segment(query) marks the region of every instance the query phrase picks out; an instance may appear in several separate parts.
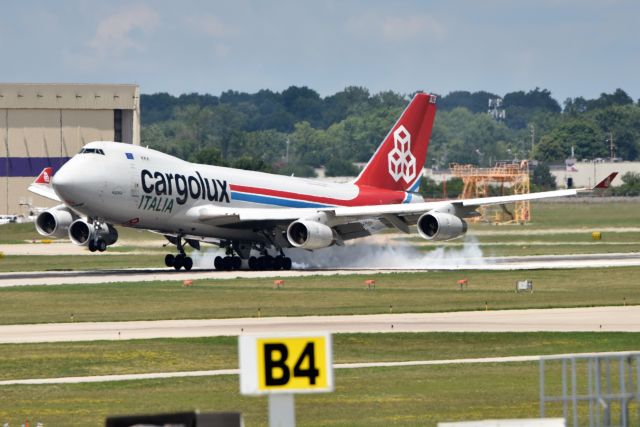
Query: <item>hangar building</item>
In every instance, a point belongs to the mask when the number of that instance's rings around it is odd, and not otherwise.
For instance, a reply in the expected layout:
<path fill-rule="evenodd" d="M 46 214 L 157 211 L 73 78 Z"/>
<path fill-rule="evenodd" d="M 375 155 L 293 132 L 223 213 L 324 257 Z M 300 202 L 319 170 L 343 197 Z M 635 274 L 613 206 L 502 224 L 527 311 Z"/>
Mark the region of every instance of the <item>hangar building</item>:
<path fill-rule="evenodd" d="M 0 214 L 26 214 L 26 205 L 31 204 L 36 207 L 49 207 L 56 203 L 29 192 L 26 188 L 45 167 L 50 166 L 56 171 L 85 144 L 97 140 L 113 141 L 140 145 L 140 128 L 139 87 L 134 85 L 89 84 L 0 84 Z"/>

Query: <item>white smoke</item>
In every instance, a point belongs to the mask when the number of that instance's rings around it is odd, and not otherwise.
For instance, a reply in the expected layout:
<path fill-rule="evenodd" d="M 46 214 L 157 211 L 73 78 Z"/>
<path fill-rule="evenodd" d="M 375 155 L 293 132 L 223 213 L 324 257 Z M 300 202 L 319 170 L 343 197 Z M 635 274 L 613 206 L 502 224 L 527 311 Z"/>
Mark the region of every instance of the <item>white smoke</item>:
<path fill-rule="evenodd" d="M 397 238 L 391 235 L 379 235 L 370 238 L 357 240 L 349 242 L 344 246 L 333 246 L 319 250 L 309 251 L 289 248 L 285 250 L 285 254 L 293 260 L 293 269 L 335 269 L 346 268 L 413 269 L 453 269 L 477 266 L 488 265 L 488 261 L 484 258 L 477 237 L 466 235 L 462 245 L 450 246 L 444 246 L 436 242 L 427 242 L 434 249 L 425 251 L 413 242 Z M 210 247 L 205 250 L 191 252 L 194 268 L 203 269 L 213 269 L 215 256 L 225 256 L 225 249 Z"/>
<path fill-rule="evenodd" d="M 486 264 L 487 260 L 483 258 L 483 254 L 476 237 L 466 235 L 462 246 L 438 246 L 437 242 L 430 243 L 435 248 L 430 251 L 423 251 L 413 243 L 405 240 L 388 238 L 382 241 L 372 242 L 358 241 L 341 246 L 335 246 L 311 252 L 302 250 L 288 250 L 287 255 L 293 259 L 293 267 L 297 269 L 330 268 L 370 268 L 393 269 L 444 269 L 463 268 L 467 266 L 477 266 Z"/>
<path fill-rule="evenodd" d="M 214 247 L 209 247 L 205 249 L 207 250 L 193 251 L 190 255 L 193 261 L 193 267 L 200 269 L 214 269 L 214 261 L 216 256 L 225 256 L 225 250 L 220 248 Z"/>

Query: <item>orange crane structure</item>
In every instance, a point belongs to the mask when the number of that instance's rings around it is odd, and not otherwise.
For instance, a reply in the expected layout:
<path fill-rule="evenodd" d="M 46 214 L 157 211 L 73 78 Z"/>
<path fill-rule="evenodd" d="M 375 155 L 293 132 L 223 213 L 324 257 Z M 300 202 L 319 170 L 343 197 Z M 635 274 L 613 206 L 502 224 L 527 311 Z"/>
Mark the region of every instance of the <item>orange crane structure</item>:
<path fill-rule="evenodd" d="M 480 168 L 474 165 L 466 164 L 451 164 L 450 169 L 453 176 L 461 178 L 463 182 L 463 191 L 460 197 L 467 199 L 511 194 L 516 195 L 530 193 L 529 167 L 527 161 L 519 162 L 500 162 L 489 168 Z M 468 219 L 472 222 L 480 221 L 492 223 L 516 223 L 523 224 L 531 220 L 530 201 L 515 202 L 514 210 L 510 211 L 505 204 L 478 208 L 480 216 Z"/>

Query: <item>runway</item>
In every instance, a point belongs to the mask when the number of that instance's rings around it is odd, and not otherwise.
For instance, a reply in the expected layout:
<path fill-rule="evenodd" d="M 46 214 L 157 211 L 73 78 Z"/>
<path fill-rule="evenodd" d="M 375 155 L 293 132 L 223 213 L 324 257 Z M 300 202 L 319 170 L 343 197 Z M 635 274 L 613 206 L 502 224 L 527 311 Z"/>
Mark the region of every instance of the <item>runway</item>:
<path fill-rule="evenodd" d="M 282 317 L 222 319 L 143 321 L 121 322 L 89 322 L 0 326 L 0 343 L 21 343 L 174 338 L 232 336 L 253 333 L 271 333 L 301 331 L 307 332 L 324 331 L 335 333 L 418 332 L 531 332 L 538 331 L 561 332 L 580 331 L 587 332 L 640 332 L 640 306 L 575 308 L 428 313 L 387 314 L 375 315 Z"/>
<path fill-rule="evenodd" d="M 166 281 L 189 279 L 194 280 L 205 279 L 209 280 L 243 278 L 265 278 L 276 277 L 281 278 L 320 275 L 339 275 L 411 272 L 421 272 L 439 270 L 485 270 L 492 271 L 575 268 L 594 268 L 640 266 L 640 253 L 603 253 L 601 254 L 506 257 L 484 257 L 480 259 L 461 258 L 448 260 L 440 265 L 423 267 L 412 265 L 405 268 L 389 268 L 295 269 L 288 271 L 219 271 L 203 269 L 195 269 L 189 272 L 179 272 L 169 269 L 133 269 L 74 271 L 49 271 L 0 273 L 0 287 L 36 285 L 85 284 L 123 282 Z"/>

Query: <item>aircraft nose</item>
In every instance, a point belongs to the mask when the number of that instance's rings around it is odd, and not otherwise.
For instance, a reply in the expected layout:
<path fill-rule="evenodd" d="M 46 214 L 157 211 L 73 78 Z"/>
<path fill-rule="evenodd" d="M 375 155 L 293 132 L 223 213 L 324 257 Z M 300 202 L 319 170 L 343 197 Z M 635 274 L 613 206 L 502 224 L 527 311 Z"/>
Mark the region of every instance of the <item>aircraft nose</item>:
<path fill-rule="evenodd" d="M 69 199 L 71 195 L 78 186 L 79 178 L 75 172 L 72 164 L 72 160 L 70 160 L 57 171 L 54 175 L 51 184 L 55 192 L 63 199 Z"/>

